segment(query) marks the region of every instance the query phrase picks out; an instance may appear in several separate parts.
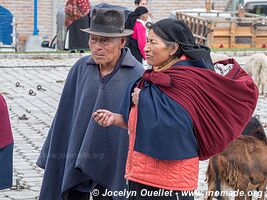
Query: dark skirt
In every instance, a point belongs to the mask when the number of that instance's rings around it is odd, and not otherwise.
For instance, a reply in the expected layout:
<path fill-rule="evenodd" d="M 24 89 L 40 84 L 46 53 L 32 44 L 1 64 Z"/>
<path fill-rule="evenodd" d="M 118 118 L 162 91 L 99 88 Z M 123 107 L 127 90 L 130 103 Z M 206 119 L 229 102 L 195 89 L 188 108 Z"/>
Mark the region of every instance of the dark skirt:
<path fill-rule="evenodd" d="M 89 17 L 88 15 L 86 16 L 81 18 L 72 23 L 68 28 L 69 30 L 69 50 L 86 50 L 90 48 L 88 46 L 89 34 L 82 31 L 79 29 L 84 29 L 89 27 Z"/>
<path fill-rule="evenodd" d="M 12 182 L 13 176 L 12 178 L 13 166 L 13 143 L 12 143 L 7 146 L 1 149 L 0 150 L 0 190 L 8 188 L 12 186 Z"/>

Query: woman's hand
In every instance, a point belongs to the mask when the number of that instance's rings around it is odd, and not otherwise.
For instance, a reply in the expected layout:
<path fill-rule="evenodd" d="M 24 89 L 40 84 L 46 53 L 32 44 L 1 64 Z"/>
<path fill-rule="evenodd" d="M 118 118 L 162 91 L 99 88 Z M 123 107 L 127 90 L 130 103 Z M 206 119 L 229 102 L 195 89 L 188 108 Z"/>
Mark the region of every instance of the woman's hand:
<path fill-rule="evenodd" d="M 113 125 L 114 125 L 115 121 L 115 117 L 114 113 L 111 112 L 107 110 L 103 109 L 100 109 L 98 110 L 92 114 L 92 116 L 94 119 L 99 125 L 103 127 L 107 127 Z"/>
<path fill-rule="evenodd" d="M 135 103 L 133 104 L 137 106 L 139 98 L 139 94 L 141 89 L 140 89 L 136 87 L 134 90 L 135 91 L 131 94 L 132 98 L 132 102 Z"/>

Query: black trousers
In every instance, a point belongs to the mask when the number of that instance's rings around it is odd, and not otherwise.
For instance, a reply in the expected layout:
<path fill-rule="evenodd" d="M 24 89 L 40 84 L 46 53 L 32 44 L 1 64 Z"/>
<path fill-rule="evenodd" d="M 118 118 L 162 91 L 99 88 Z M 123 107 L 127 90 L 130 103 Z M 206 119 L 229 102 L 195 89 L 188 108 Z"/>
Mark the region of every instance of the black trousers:
<path fill-rule="evenodd" d="M 165 190 L 149 186 L 134 182 L 130 181 L 129 184 L 129 191 L 131 191 L 131 196 L 130 194 L 129 200 L 194 200 L 194 196 L 186 195 L 182 194 L 182 192 L 180 191 L 175 191 Z"/>
<path fill-rule="evenodd" d="M 106 196 L 101 195 L 105 193 L 106 193 L 106 188 L 100 185 L 96 185 L 95 189 L 99 191 L 99 194 L 95 196 L 93 194 L 95 193 L 92 193 L 92 194 L 79 191 L 74 189 L 69 191 L 66 198 L 64 199 L 69 200 L 89 200 L 91 196 L 93 200 L 112 200 L 112 197 Z"/>

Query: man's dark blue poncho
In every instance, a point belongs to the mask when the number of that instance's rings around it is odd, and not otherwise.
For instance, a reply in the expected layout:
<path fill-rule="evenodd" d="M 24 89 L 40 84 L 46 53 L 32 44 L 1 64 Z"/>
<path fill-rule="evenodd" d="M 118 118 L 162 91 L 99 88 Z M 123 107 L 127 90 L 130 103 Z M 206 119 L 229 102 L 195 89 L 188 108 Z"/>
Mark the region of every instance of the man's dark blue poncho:
<path fill-rule="evenodd" d="M 129 82 L 140 77 L 144 70 L 141 64 L 131 56 L 129 50 L 125 50 L 121 59 L 121 65 L 118 69 L 107 82 L 101 82 L 98 68 L 94 61 L 89 57 L 85 57 L 81 59 L 74 65 L 70 71 L 65 84 L 59 105 L 50 130 L 38 160 L 36 164 L 45 170 L 40 196 L 40 200 L 61 200 L 66 191 L 73 188 L 83 191 L 88 191 L 93 188 L 95 184 L 100 184 L 112 191 L 119 191 L 126 188 L 124 177 L 125 168 L 128 146 L 128 137 L 127 130 L 113 126 L 108 128 L 104 128 L 98 125 L 91 117 L 92 113 L 101 107 L 118 113 L 123 95 Z M 123 197 L 114 197 L 114 199 L 126 199 Z"/>

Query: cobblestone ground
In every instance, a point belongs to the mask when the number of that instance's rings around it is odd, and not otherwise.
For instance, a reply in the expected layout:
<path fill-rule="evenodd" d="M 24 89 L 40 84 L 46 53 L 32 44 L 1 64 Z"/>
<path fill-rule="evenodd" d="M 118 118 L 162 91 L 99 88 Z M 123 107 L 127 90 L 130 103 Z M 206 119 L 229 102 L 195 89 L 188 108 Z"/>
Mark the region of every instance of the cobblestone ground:
<path fill-rule="evenodd" d="M 43 171 L 35 165 L 36 160 L 38 156 L 43 143 L 47 135 L 52 119 L 57 108 L 59 99 L 64 83 L 66 77 L 70 67 L 78 58 L 72 58 L 70 59 L 56 59 L 50 60 L 28 59 L 0 59 L 0 92 L 4 95 L 9 108 L 12 126 L 15 141 L 14 154 L 14 175 L 13 188 L 0 191 L 0 200 L 30 200 L 37 199 L 41 185 Z M 267 124 L 267 100 L 260 96 L 255 114 L 259 115 L 262 122 Z M 204 192 L 208 189 L 205 181 L 205 174 L 207 161 L 200 163 L 199 187 L 197 191 Z M 239 62 L 243 64 L 246 58 L 244 57 L 238 57 Z M 201 194 L 197 194 L 196 200 L 205 199 Z M 33 94 L 28 94 L 31 89 Z M 39 84 L 39 90 L 36 88 Z"/>

